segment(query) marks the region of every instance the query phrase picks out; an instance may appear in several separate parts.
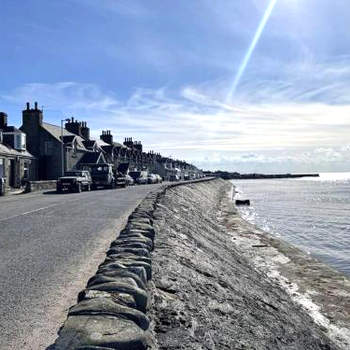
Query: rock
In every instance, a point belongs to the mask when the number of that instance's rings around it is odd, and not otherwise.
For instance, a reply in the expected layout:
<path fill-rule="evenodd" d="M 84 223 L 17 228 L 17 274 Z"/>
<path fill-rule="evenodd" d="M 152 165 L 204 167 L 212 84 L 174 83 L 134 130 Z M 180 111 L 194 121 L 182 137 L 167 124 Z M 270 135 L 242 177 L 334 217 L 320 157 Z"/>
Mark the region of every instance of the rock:
<path fill-rule="evenodd" d="M 84 300 L 72 307 L 69 311 L 68 316 L 75 315 L 108 315 L 130 320 L 134 322 L 141 328 L 146 331 L 149 327 L 149 321 L 145 314 L 139 311 L 123 305 L 117 303 L 110 298 L 96 298 L 94 299 L 90 299 Z"/>
<path fill-rule="evenodd" d="M 139 217 L 135 216 L 137 217 L 133 216 L 129 217 L 129 218 L 128 222 L 132 224 L 133 223 L 141 223 L 146 224 L 153 225 L 153 220 L 147 217 L 143 217 L 140 215 Z"/>
<path fill-rule="evenodd" d="M 117 254 L 124 253 L 130 253 L 135 255 L 147 257 L 149 258 L 150 256 L 150 252 L 148 249 L 142 248 L 136 248 L 112 247 L 114 248 L 110 248 L 107 252 L 107 255 Z"/>
<path fill-rule="evenodd" d="M 133 241 L 129 240 L 125 239 L 127 240 L 122 240 L 116 244 L 112 247 L 109 249 L 127 248 L 132 248 L 145 249 L 149 252 L 151 251 L 151 247 L 147 244 L 143 242 L 135 240 Z"/>
<path fill-rule="evenodd" d="M 118 293 L 125 293 L 133 296 L 135 300 L 137 305 L 137 309 L 143 312 L 146 312 L 148 297 L 147 293 L 143 290 L 132 284 L 127 283 L 125 282 L 119 281 L 117 282 L 109 282 L 91 286 L 86 289 L 91 290 L 96 290 L 103 291 L 111 293 L 117 292 Z"/>
<path fill-rule="evenodd" d="M 147 273 L 144 267 L 142 266 L 131 266 L 133 265 L 126 266 L 116 262 L 112 260 L 108 260 L 111 258 L 106 258 L 105 262 L 102 265 L 101 264 L 97 273 L 101 273 L 106 274 L 111 273 L 118 270 L 119 269 L 121 269 L 132 272 L 138 276 L 145 285 L 147 282 Z"/>
<path fill-rule="evenodd" d="M 121 350 L 143 350 L 147 349 L 147 334 L 132 321 L 125 319 L 110 316 L 88 315 L 81 315 L 77 316 L 69 316 L 63 327 L 59 332 L 59 337 L 55 344 L 55 350 L 74 350 L 80 347 L 97 346 Z"/>
<path fill-rule="evenodd" d="M 126 252 L 122 252 L 124 253 L 114 254 L 108 255 L 105 260 L 106 263 L 108 258 L 109 259 L 111 259 L 107 261 L 110 261 L 114 263 L 120 263 L 120 260 L 123 259 L 131 259 L 131 260 L 144 262 L 150 265 L 151 265 L 152 261 L 150 257 L 141 256 Z M 102 266 L 106 264 L 104 263 L 100 265 Z"/>
<path fill-rule="evenodd" d="M 125 277 L 133 279 L 139 288 L 146 290 L 146 285 L 140 277 L 136 274 L 128 270 L 119 268 L 120 269 L 106 271 L 103 273 L 98 273 L 91 278 L 89 280 L 87 286 L 108 282 L 113 282 L 118 280 L 118 278 L 125 278 Z"/>
<path fill-rule="evenodd" d="M 153 242 L 155 237 L 155 232 L 156 231 L 152 230 L 151 231 L 138 228 L 133 228 L 129 227 L 127 231 L 128 233 L 135 234 L 133 233 L 141 234 L 146 237 L 150 238 Z"/>
<path fill-rule="evenodd" d="M 81 346 L 80 346 L 75 349 L 76 350 L 110 350 L 114 348 L 107 347 L 109 348 L 105 347 L 95 346 L 90 345 L 84 346 L 85 345 Z"/>
<path fill-rule="evenodd" d="M 141 223 L 137 223 L 133 222 L 134 223 L 128 223 L 127 228 L 134 229 L 142 230 L 144 231 L 153 232 L 154 235 L 154 230 L 153 226 L 152 226 L 148 224 Z"/>
<path fill-rule="evenodd" d="M 149 250 L 153 250 L 153 244 L 152 240 L 142 235 L 135 235 L 131 236 L 121 237 L 111 243 L 111 248 L 114 247 L 122 246 L 132 244 L 143 244 L 143 245 L 148 247 Z"/>
<path fill-rule="evenodd" d="M 80 301 L 87 300 L 97 298 L 109 298 L 113 300 L 113 301 L 131 308 L 136 309 L 137 305 L 135 300 L 133 296 L 129 294 L 119 292 L 115 292 L 111 293 L 97 290 L 91 290 L 85 289 L 79 293 L 77 303 L 82 302 Z"/>

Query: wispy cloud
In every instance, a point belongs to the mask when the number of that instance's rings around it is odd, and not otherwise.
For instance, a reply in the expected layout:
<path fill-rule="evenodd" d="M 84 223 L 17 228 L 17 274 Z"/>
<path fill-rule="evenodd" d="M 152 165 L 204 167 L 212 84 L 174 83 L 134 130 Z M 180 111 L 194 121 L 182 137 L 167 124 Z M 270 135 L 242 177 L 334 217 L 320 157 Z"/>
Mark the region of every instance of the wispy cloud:
<path fill-rule="evenodd" d="M 333 97 L 342 93 L 331 90 L 331 77 L 348 74 L 346 67 L 338 66 L 331 71 L 323 70 L 324 85 L 325 91 L 332 91 L 329 102 L 319 102 L 312 97 L 320 91 L 317 86 L 302 90 L 292 83 L 282 89 L 280 84 L 265 86 L 261 84 L 259 103 L 252 103 L 251 98 L 242 98 L 239 104 L 224 104 L 220 90 L 224 88 L 224 83 L 219 81 L 196 86 L 185 86 L 177 91 L 166 89 L 138 89 L 125 101 L 120 101 L 114 93 L 103 91 L 93 84 L 80 84 L 72 82 L 62 82 L 55 84 L 30 84 L 20 87 L 9 93 L 0 95 L 1 100 L 9 103 L 22 104 L 27 100 L 37 100 L 47 106 L 47 114 L 51 121 L 59 120 L 58 111 L 64 115 L 74 115 L 89 122 L 97 138 L 100 129 L 107 128 L 111 129 L 119 139 L 129 135 L 143 141 L 146 148 L 194 161 L 199 165 L 209 168 L 218 167 L 235 169 L 238 167 L 246 169 L 250 166 L 264 168 L 264 164 L 277 165 L 281 168 L 327 164 L 331 166 L 335 161 L 350 165 L 348 145 L 350 106 L 343 98 L 340 103 L 334 103 Z M 332 89 L 345 89 L 345 81 Z M 293 100 L 297 90 L 302 97 Z M 272 92 L 280 96 L 269 96 Z M 253 95 L 255 89 L 250 88 Z"/>

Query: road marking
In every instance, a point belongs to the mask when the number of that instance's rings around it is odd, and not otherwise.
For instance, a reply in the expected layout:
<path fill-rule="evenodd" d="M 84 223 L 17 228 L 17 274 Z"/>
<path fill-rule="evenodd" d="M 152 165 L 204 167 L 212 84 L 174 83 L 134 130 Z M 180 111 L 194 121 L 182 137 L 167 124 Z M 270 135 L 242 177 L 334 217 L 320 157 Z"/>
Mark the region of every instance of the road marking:
<path fill-rule="evenodd" d="M 30 211 L 20 214 L 9 217 L 2 219 L 0 219 L 0 222 L 12 219 L 18 217 L 30 214 L 53 207 L 60 205 L 61 203 L 60 204 L 56 204 L 45 207 L 40 208 Z"/>

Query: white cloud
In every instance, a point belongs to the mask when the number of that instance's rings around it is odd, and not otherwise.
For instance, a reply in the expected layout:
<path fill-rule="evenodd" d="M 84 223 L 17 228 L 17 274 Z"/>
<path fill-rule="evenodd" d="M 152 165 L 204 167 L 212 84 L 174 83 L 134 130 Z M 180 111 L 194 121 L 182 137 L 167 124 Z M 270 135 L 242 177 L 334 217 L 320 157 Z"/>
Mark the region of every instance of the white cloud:
<path fill-rule="evenodd" d="M 290 88 L 284 97 L 272 102 L 266 90 L 260 93 L 265 94 L 265 103 L 253 103 L 242 99 L 239 104 L 226 104 L 222 102 L 221 95 L 222 82 L 217 82 L 216 86 L 212 86 L 208 83 L 198 86 L 185 86 L 175 93 L 165 88 L 156 90 L 148 89 L 138 89 L 125 101 L 121 101 L 111 92 L 106 92 L 91 84 L 81 84 L 73 82 L 61 82 L 54 84 L 27 84 L 9 93 L 0 95 L 2 101 L 23 106 L 24 102 L 37 100 L 45 106 L 45 118 L 57 123 L 61 116 L 74 116 L 79 119 L 88 121 L 96 138 L 102 129 L 110 128 L 119 140 L 129 136 L 142 140 L 146 149 L 152 149 L 168 155 L 195 162 L 205 168 L 221 167 L 229 170 L 252 169 L 284 169 L 289 172 L 312 167 L 313 171 L 324 166 L 342 168 L 350 167 L 349 151 L 350 116 L 350 104 L 336 104 L 309 101 L 286 102 L 294 89 Z"/>

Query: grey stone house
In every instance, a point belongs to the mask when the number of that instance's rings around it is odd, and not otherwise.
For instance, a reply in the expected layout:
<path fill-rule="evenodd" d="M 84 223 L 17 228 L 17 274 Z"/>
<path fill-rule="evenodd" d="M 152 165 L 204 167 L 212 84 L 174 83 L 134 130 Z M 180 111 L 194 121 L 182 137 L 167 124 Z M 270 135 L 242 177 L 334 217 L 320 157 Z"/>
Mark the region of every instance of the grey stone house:
<path fill-rule="evenodd" d="M 42 110 L 38 109 L 38 105 L 36 101 L 33 109 L 28 102 L 26 108 L 22 113 L 22 125 L 20 129 L 27 134 L 27 145 L 28 151 L 34 155 L 38 160 L 38 180 L 54 180 L 61 176 L 64 171 L 75 169 L 80 167 L 80 163 L 84 158 L 87 153 L 95 153 L 95 150 L 87 149 L 83 142 L 89 141 L 90 135 L 90 131 L 85 122 L 79 122 L 73 119 L 66 119 L 64 127 L 57 126 L 43 121 L 43 114 Z M 96 157 L 97 161 L 101 161 L 99 157 Z M 93 160 L 90 157 L 89 161 Z"/>
<path fill-rule="evenodd" d="M 36 159 L 32 154 L 27 151 L 26 144 L 26 136 L 24 133 L 13 126 L 8 126 L 8 117 L 6 113 L 0 112 L 0 178 L 6 179 L 6 189 L 13 188 L 20 188 L 26 181 L 33 180 L 37 177 L 37 164 Z"/>

